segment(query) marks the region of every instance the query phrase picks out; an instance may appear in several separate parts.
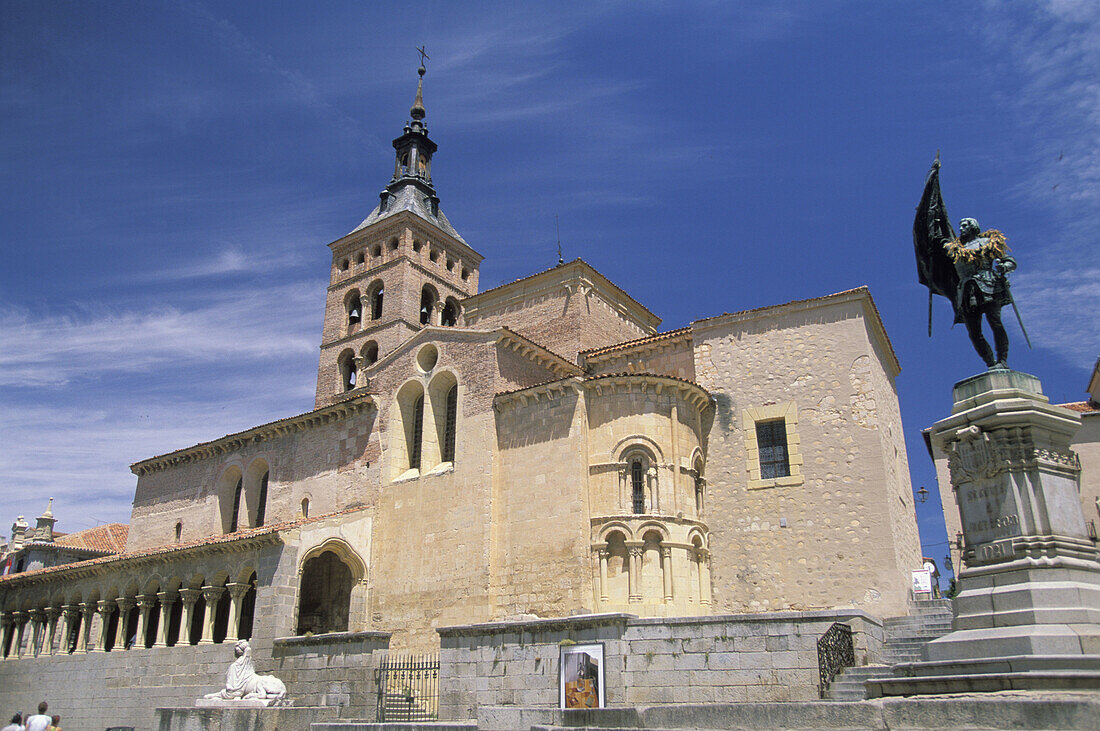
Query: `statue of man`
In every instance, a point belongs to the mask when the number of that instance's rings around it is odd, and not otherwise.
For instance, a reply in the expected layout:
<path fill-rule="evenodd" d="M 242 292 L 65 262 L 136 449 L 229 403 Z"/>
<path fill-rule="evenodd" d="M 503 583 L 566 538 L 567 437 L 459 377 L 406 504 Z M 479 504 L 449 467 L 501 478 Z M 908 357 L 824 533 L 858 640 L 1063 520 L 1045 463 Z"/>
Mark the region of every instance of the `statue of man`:
<path fill-rule="evenodd" d="M 1013 304 L 1006 275 L 1016 269 L 1016 260 L 1009 255 L 1004 234 L 994 229 L 982 231 L 974 218 L 964 218 L 960 223 L 960 235 L 956 237 L 950 225 L 940 191 L 938 176 L 940 165 L 938 155 L 929 173 L 914 223 L 914 241 L 920 282 L 929 287 L 929 334 L 931 334 L 931 308 L 932 294 L 939 294 L 951 300 L 955 314 L 955 321 L 964 323 L 975 350 L 990 369 L 1006 369 L 1009 345 L 1008 337 L 1001 319 L 1001 310 L 1004 305 Z M 988 322 L 993 335 L 995 351 L 986 339 L 982 329 L 982 317 Z"/>

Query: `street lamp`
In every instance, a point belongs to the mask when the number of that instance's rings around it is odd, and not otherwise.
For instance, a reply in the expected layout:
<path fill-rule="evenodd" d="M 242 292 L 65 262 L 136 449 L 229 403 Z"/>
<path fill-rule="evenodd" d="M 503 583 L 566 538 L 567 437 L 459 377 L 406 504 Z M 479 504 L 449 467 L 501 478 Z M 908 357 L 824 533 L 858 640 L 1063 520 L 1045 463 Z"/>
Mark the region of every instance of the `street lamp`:
<path fill-rule="evenodd" d="M 929 492 L 924 486 L 921 486 L 917 492 L 918 500 L 921 504 L 922 503 L 926 502 Z"/>

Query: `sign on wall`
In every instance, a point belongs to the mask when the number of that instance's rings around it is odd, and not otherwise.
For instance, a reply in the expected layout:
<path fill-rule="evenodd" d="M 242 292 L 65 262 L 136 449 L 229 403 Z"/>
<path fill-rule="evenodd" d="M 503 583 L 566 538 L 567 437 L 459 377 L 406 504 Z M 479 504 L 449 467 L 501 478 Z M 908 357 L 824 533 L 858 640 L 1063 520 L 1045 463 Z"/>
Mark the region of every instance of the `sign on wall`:
<path fill-rule="evenodd" d="M 561 646 L 559 668 L 560 668 L 559 683 L 560 709 L 582 708 L 605 708 L 604 657 L 604 647 L 602 643 L 589 644 Z"/>
<path fill-rule="evenodd" d="M 912 590 L 914 595 L 925 594 L 932 595 L 932 572 L 926 569 L 912 570 Z"/>

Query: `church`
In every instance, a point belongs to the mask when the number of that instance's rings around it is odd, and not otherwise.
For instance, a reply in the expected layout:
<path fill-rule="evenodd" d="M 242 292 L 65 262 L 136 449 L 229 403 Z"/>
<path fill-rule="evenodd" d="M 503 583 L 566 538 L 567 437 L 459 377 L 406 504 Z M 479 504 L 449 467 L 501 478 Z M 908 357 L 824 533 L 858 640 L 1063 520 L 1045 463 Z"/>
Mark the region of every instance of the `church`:
<path fill-rule="evenodd" d="M 391 649 L 438 652 L 440 628 L 513 619 L 548 618 L 619 612 L 642 617 L 677 617 L 850 607 L 881 617 L 907 614 L 911 571 L 922 563 L 895 379 L 901 369 L 867 287 L 733 313 L 703 313 L 686 327 L 661 331 L 660 318 L 580 258 L 488 290 L 479 290 L 481 255 L 448 221 L 431 178 L 437 150 L 425 124 L 422 67 L 415 100 L 395 147 L 393 174 L 364 221 L 332 243 L 314 410 L 133 463 L 137 483 L 125 546 L 121 550 L 0 576 L 1 665 L 26 663 L 32 677 L 67 655 L 74 664 L 117 653 L 178 653 L 250 637 L 260 665 L 278 638 L 373 632 L 392 633 Z"/>

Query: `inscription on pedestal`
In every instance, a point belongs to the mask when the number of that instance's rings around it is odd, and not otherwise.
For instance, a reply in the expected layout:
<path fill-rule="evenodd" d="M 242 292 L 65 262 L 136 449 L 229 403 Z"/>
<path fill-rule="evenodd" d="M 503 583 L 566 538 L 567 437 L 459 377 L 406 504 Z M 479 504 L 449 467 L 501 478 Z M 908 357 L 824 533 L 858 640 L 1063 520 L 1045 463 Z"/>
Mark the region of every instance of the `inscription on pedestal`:
<path fill-rule="evenodd" d="M 999 485 L 988 485 L 971 485 L 960 488 L 961 501 L 960 510 L 963 520 L 964 534 L 971 545 L 980 544 L 1021 535 L 1021 522 L 1016 510 L 1015 497 L 1005 484 Z"/>

